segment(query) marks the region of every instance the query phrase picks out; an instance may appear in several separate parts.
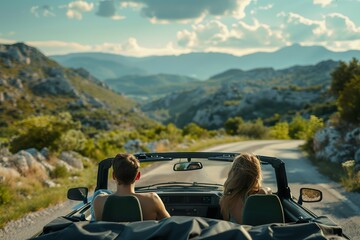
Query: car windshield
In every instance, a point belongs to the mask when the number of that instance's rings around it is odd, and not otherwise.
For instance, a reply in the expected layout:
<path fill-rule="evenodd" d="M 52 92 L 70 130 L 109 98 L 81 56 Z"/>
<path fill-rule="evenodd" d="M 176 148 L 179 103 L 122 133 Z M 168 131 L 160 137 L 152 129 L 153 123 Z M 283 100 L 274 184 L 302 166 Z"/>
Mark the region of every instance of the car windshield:
<path fill-rule="evenodd" d="M 174 159 L 174 160 L 162 162 L 153 162 L 148 166 L 140 168 L 141 178 L 136 183 L 136 188 L 148 189 L 152 190 L 159 189 L 170 189 L 188 188 L 186 189 L 195 188 L 198 190 L 201 188 L 215 188 L 222 189 L 221 185 L 223 185 L 227 177 L 228 172 L 231 166 L 231 162 L 221 161 L 212 161 L 205 159 L 194 159 L 191 161 L 202 162 L 203 168 L 198 170 L 184 171 L 174 171 L 173 168 L 174 164 L 181 162 L 187 162 L 187 159 Z M 270 187 L 274 192 L 277 191 L 275 173 L 271 165 L 261 164 L 263 176 L 263 187 Z M 113 191 L 117 188 L 116 187 L 112 179 L 109 183 L 109 188 Z"/>

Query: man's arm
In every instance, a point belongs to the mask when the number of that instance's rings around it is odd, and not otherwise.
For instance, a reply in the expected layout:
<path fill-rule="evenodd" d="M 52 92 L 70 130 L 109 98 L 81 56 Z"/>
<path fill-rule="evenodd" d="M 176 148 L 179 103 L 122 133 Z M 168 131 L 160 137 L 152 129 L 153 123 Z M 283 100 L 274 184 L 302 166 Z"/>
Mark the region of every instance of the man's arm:
<path fill-rule="evenodd" d="M 157 212 L 156 215 L 156 220 L 160 220 L 164 218 L 169 218 L 170 216 L 170 215 L 166 209 L 164 204 L 161 199 L 158 195 L 159 194 L 154 193 L 154 198 Z"/>
<path fill-rule="evenodd" d="M 107 194 L 101 194 L 97 196 L 96 197 L 93 201 L 93 205 L 95 218 L 96 221 L 101 221 L 102 219 L 103 207 L 104 209 L 105 202 L 108 196 Z"/>

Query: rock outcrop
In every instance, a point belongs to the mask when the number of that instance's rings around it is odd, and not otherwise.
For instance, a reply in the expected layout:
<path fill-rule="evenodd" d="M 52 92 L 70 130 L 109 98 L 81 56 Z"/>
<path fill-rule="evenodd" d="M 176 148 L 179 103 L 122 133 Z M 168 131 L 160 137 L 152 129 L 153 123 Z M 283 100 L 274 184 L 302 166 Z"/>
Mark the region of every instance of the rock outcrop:
<path fill-rule="evenodd" d="M 342 163 L 348 160 L 355 160 L 355 167 L 360 169 L 360 126 L 346 131 L 337 129 L 333 127 L 327 127 L 315 133 L 314 140 L 314 144 L 313 144 L 315 155 L 318 158 L 328 159 L 329 161 L 338 163 Z"/>
<path fill-rule="evenodd" d="M 84 168 L 83 161 L 91 161 L 86 158 L 75 152 L 69 151 L 64 152 L 60 153 L 58 157 L 53 157 L 53 159 L 49 159 L 45 149 L 39 151 L 34 148 L 22 150 L 12 155 L 6 148 L 0 148 L 0 181 L 4 181 L 7 179 L 15 179 L 21 177 L 21 176 L 26 177 L 30 174 L 36 174 L 36 176 L 42 178 L 44 185 L 48 187 L 52 187 L 57 186 L 50 178 L 51 172 L 59 165 L 65 166 L 68 172 L 81 170 Z"/>

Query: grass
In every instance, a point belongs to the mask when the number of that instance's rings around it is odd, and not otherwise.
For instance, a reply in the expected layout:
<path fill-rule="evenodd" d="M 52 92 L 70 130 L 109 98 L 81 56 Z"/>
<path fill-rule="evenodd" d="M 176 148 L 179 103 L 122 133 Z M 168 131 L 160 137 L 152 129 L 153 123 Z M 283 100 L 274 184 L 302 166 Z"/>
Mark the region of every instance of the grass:
<path fill-rule="evenodd" d="M 343 164 L 330 162 L 329 160 L 320 158 L 316 158 L 314 154 L 307 150 L 306 146 L 303 146 L 303 150 L 308 154 L 308 157 L 314 166 L 316 166 L 319 172 L 324 175 L 328 177 L 332 180 L 339 183 L 344 187 L 346 191 L 353 192 L 360 192 L 360 171 L 355 171 L 354 165 L 348 164 L 348 167 L 344 162 Z"/>
<path fill-rule="evenodd" d="M 345 176 L 342 176 L 341 178 L 341 182 L 345 188 L 345 189 L 349 191 L 353 191 L 360 192 L 360 171 L 355 169 L 355 161 L 353 160 L 349 160 L 343 163 L 342 164 L 342 168 L 343 168 L 345 172 Z"/>
<path fill-rule="evenodd" d="M 81 173 L 75 174 L 69 177 L 53 180 L 60 186 L 51 188 L 42 187 L 41 183 L 35 179 L 28 180 L 31 178 L 28 175 L 27 179 L 18 179 L 17 183 L 24 182 L 26 183 L 20 187 L 13 184 L 9 184 L 10 190 L 16 189 L 16 193 L 11 192 L 11 200 L 2 205 L 0 209 L 0 228 L 3 228 L 7 222 L 20 218 L 31 212 L 34 212 L 51 206 L 66 200 L 67 190 L 72 187 L 83 186 L 91 188 L 95 187 L 97 171 L 95 171 L 95 165 L 82 170 Z M 76 175 L 76 180 L 73 179 Z"/>

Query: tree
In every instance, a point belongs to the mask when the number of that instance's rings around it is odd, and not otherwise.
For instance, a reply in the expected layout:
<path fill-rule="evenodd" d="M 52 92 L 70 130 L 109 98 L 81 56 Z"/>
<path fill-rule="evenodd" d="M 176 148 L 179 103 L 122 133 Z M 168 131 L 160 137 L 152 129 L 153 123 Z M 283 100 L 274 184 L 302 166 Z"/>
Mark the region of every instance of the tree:
<path fill-rule="evenodd" d="M 340 63 L 338 67 L 333 71 L 331 75 L 332 77 L 331 90 L 333 94 L 337 97 L 339 96 L 344 89 L 347 83 L 350 82 L 355 75 L 360 75 L 360 65 L 358 60 L 354 58 L 348 63 L 348 64 L 342 61 L 340 61 Z"/>
<path fill-rule="evenodd" d="M 230 118 L 225 122 L 224 127 L 226 132 L 231 135 L 236 135 L 239 127 L 241 125 L 245 122 L 244 121 L 241 117 L 233 117 L 235 118 Z"/>
<path fill-rule="evenodd" d="M 347 83 L 343 91 L 341 92 L 337 102 L 338 110 L 339 110 L 341 119 L 342 119 L 348 122 L 355 123 L 355 124 L 360 123 L 360 74 L 358 75 L 353 77 L 351 81 Z"/>

